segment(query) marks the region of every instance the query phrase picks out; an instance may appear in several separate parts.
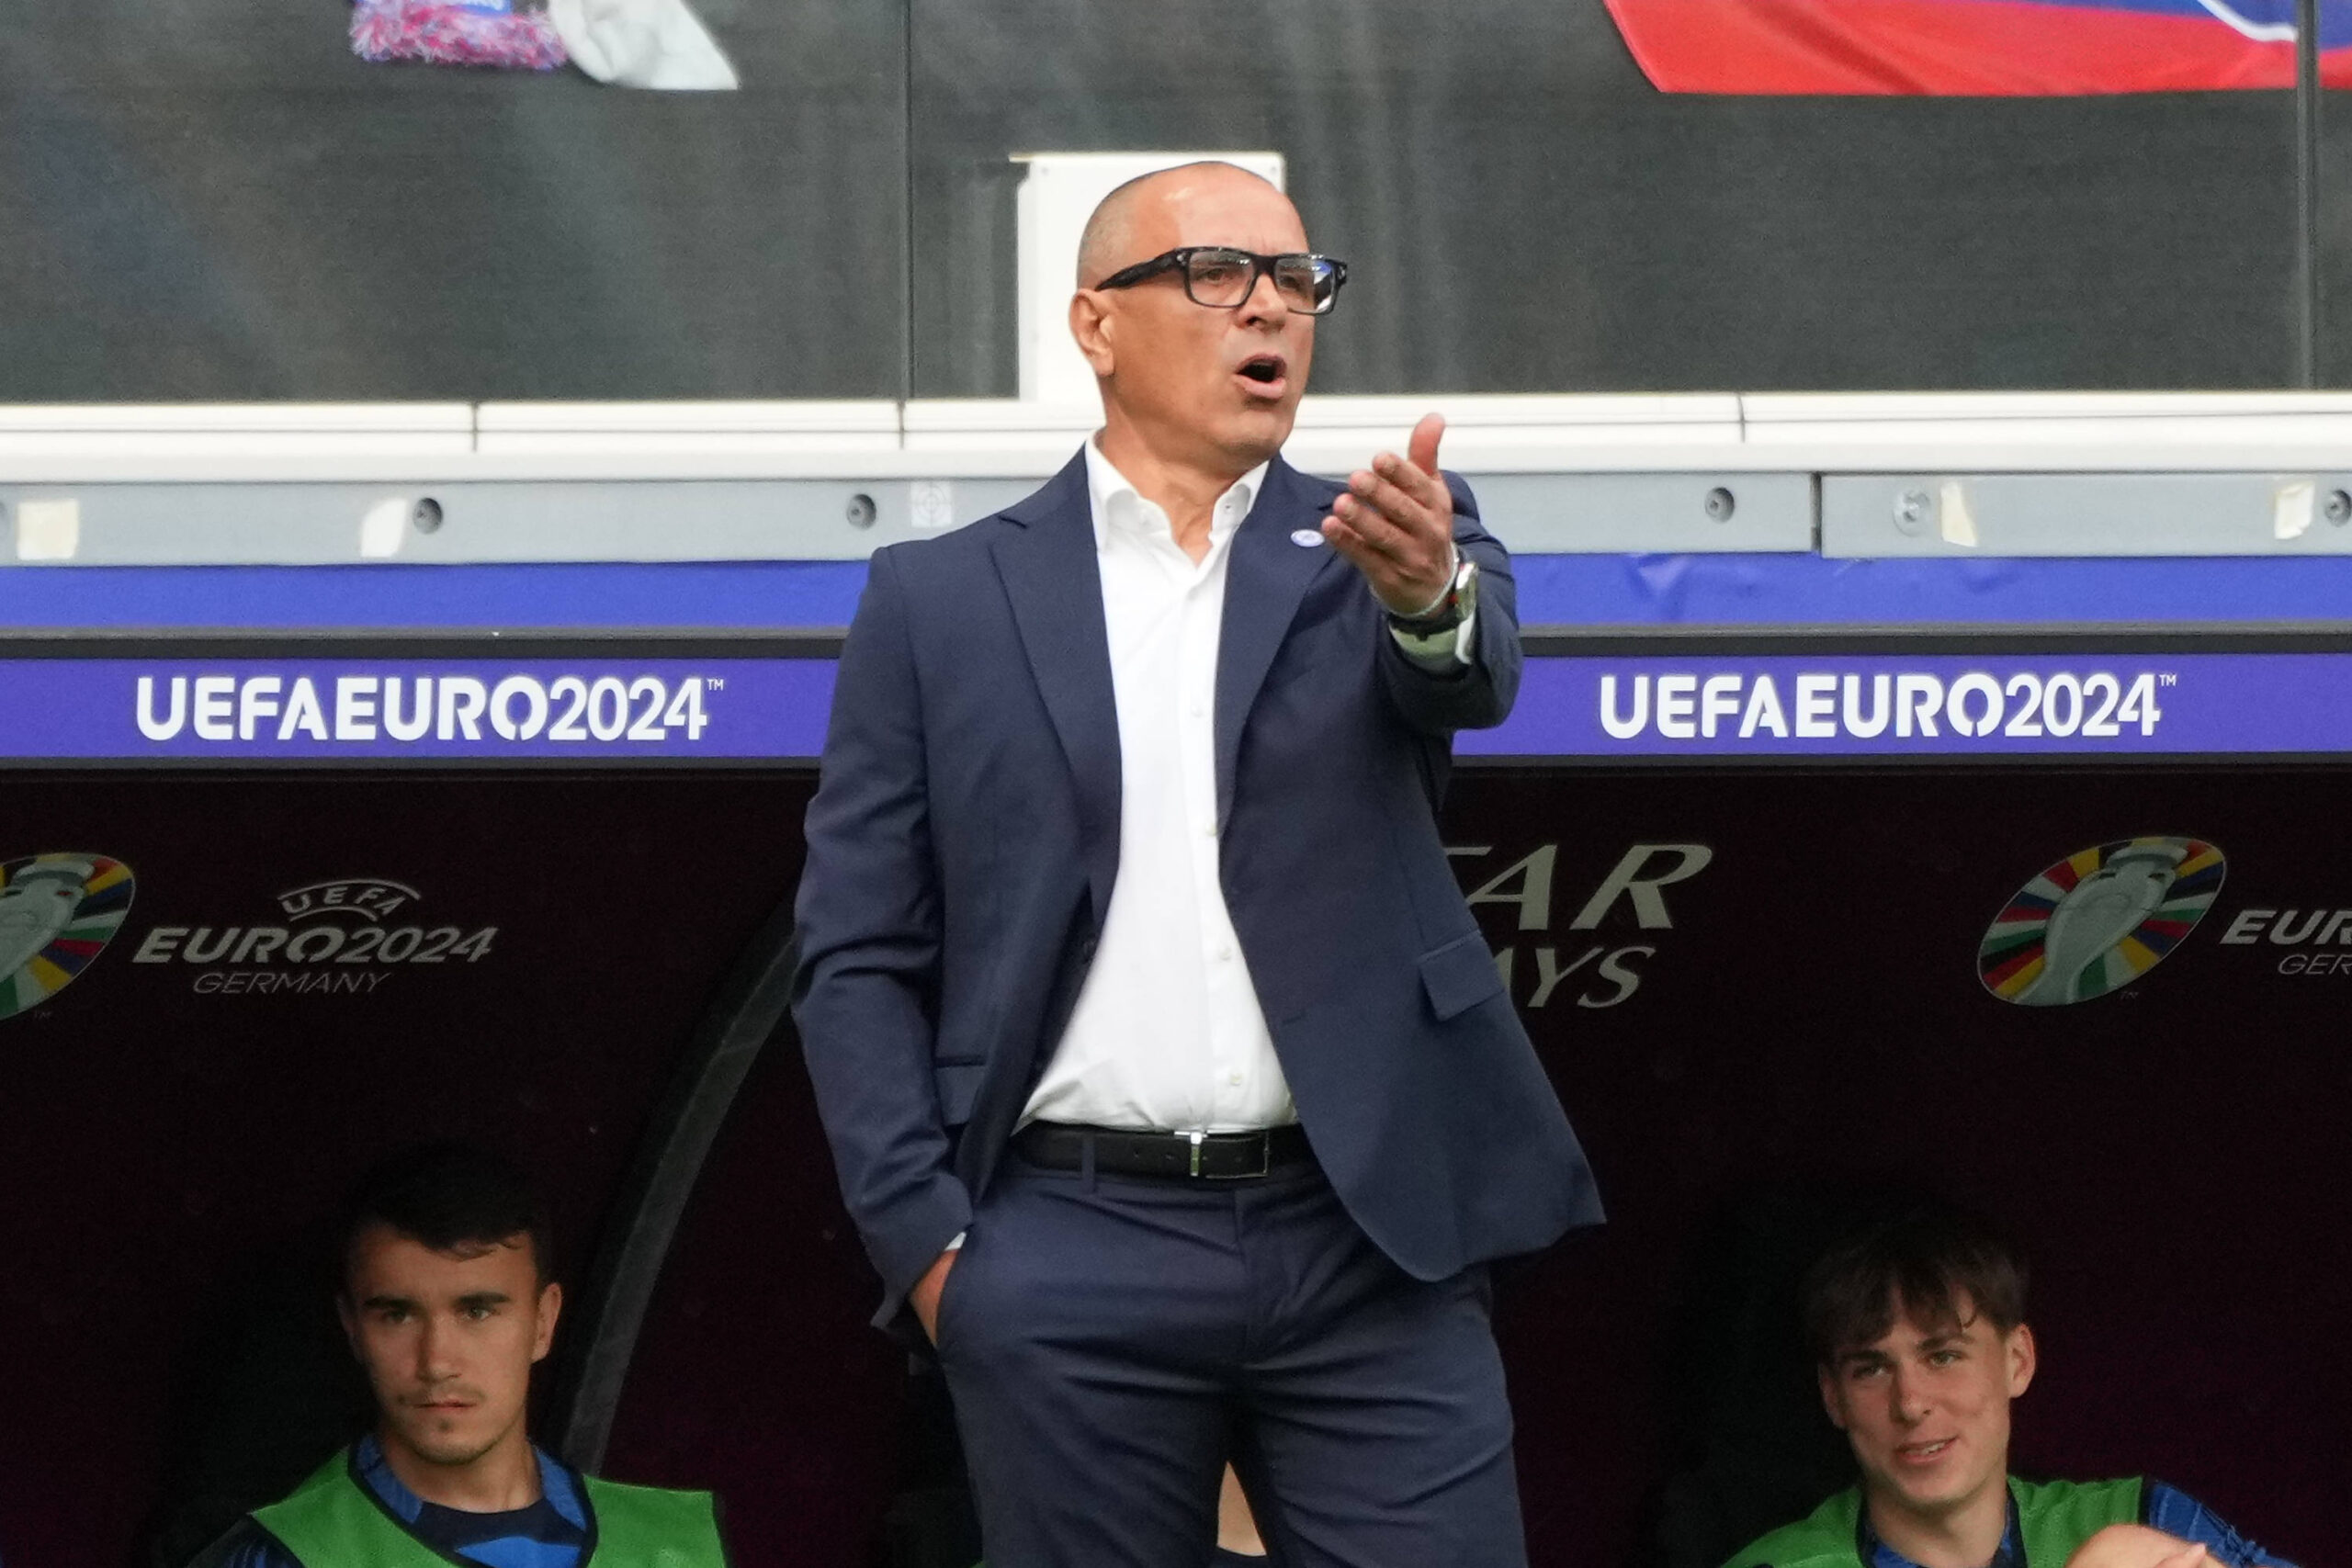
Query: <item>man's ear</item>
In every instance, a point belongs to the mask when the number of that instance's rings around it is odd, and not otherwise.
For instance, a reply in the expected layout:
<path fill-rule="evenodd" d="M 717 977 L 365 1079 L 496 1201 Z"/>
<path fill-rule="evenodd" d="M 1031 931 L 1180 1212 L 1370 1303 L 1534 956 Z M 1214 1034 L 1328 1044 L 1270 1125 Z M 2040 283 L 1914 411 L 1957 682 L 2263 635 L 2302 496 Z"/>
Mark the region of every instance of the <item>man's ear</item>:
<path fill-rule="evenodd" d="M 1843 1411 L 1842 1392 L 1835 1368 L 1816 1364 L 1817 1383 L 1825 1412 L 1834 1427 L 1842 1431 L 1848 1430 L 1848 1423 Z"/>
<path fill-rule="evenodd" d="M 2003 1348 L 2007 1370 L 2008 1396 L 2014 1399 L 2023 1394 L 2030 1383 L 2038 1366 L 2038 1349 L 2030 1326 L 2021 1323 L 2004 1337 Z"/>
<path fill-rule="evenodd" d="M 356 1358 L 360 1357 L 359 1329 L 356 1309 L 345 1292 L 338 1291 L 334 1297 L 337 1315 L 346 1337 L 346 1341 Z"/>
<path fill-rule="evenodd" d="M 1113 321 L 1101 293 L 1082 288 L 1072 296 L 1069 318 L 1072 336 L 1098 378 L 1109 377 L 1114 369 L 1115 358 L 1112 345 Z"/>
<path fill-rule="evenodd" d="M 544 1359 L 550 1351 L 555 1326 L 561 1311 L 563 1295 L 560 1284 L 550 1280 L 541 1288 L 538 1297 L 537 1325 L 532 1359 L 535 1363 Z"/>

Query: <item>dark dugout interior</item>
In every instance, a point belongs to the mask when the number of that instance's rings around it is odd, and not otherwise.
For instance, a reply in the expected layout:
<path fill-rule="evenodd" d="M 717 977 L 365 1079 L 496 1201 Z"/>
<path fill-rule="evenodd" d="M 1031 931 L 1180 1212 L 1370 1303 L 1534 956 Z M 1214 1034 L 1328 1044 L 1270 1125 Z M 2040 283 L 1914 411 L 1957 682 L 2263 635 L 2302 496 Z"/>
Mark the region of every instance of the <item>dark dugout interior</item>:
<path fill-rule="evenodd" d="M 2286 387 L 2352 385 L 2352 147 L 2343 96 L 2265 92 L 2053 99 L 1695 98 L 1657 94 L 1595 0 L 1317 5 L 696 1 L 744 88 L 707 97 L 356 61 L 340 0 L 0 0 L 0 402 L 1012 396 L 1016 152 L 1155 148 L 1277 149 L 1317 243 L 1351 262 L 1350 294 L 1320 341 L 1317 389 L 1337 392 Z M 2233 765 L 1645 770 L 1465 763 L 1446 807 L 1460 873 L 1599 1171 L 1612 1223 L 1509 1272 L 1499 1306 L 1536 1563 L 1704 1568 L 1843 1479 L 1787 1316 L 1799 1259 L 1860 1188 L 1934 1184 L 1998 1213 L 2033 1253 L 2044 1371 L 2019 1410 L 2019 1468 L 2041 1475 L 2157 1474 L 2298 1562 L 2344 1561 L 2351 1282 L 2335 1243 L 2352 1179 L 2343 975 L 2313 942 L 2223 941 L 2245 912 L 2352 910 L 2341 768 Z M 0 1436 L 0 1553 L 16 1564 L 164 1564 L 305 1473 L 362 1414 L 325 1298 L 322 1223 L 349 1176 L 394 1143 L 458 1134 L 504 1146 L 539 1173 L 553 1201 L 573 1304 L 538 1409 L 541 1435 L 626 1480 L 716 1487 L 740 1562 L 801 1568 L 966 1568 L 937 1383 L 866 1325 L 874 1290 L 840 1204 L 789 1028 L 747 1036 L 773 993 L 808 771 L 0 773 L 0 861 L 65 849 L 120 859 L 138 883 L 125 928 L 69 987 L 0 1023 L 0 1335 L 18 1353 Z M 2205 923 L 2140 982 L 2075 1008 L 2020 1009 L 1987 995 L 1974 965 L 1986 924 L 2037 868 L 2143 832 L 2201 835 L 2227 851 L 2230 876 Z M 418 937 L 399 961 L 317 966 L 349 986 L 259 987 L 282 957 L 138 960 L 155 931 L 286 928 L 291 892 L 353 877 L 403 884 Z M 1655 910 L 1594 892 L 1644 845 L 1707 851 Z M 2299 180 L 2299 109 L 2315 118 L 2317 161 Z"/>
<path fill-rule="evenodd" d="M 2154 1474 L 2188 1490 L 2278 1552 L 2322 1563 L 2352 1551 L 2337 1506 L 2352 1371 L 2335 1348 L 2352 1284 L 2332 1243 L 2352 1180 L 2341 974 L 2314 974 L 2313 945 L 2222 940 L 2245 909 L 2352 909 L 2352 849 L 2328 831 L 2345 776 L 2338 768 L 1848 767 L 1641 771 L 1484 764 L 1462 769 L 1446 807 L 1447 840 L 1541 1052 L 1596 1161 L 1611 1223 L 1506 1273 L 1498 1308 L 1534 1562 L 1703 1568 L 1844 1480 L 1840 1446 L 1817 1412 L 1788 1312 L 1793 1272 L 1843 1202 L 1879 1181 L 1932 1185 L 1995 1212 L 2033 1258 L 2043 1374 L 2018 1406 L 2018 1469 L 2029 1475 Z M 742 1015 L 782 947 L 808 773 L 766 772 L 15 774 L 0 780 L 8 848 L 100 851 L 132 868 L 138 889 L 124 928 L 84 974 L 0 1026 L 1 1325 L 20 1354 L 0 1436 L 0 1537 L 12 1562 L 153 1563 L 293 1482 L 348 1432 L 359 1407 L 325 1306 L 319 1227 L 351 1174 L 394 1142 L 458 1133 L 514 1150 L 548 1185 L 573 1295 L 537 1429 L 620 1479 L 716 1487 L 740 1562 L 810 1568 L 918 1568 L 957 1561 L 935 1382 L 866 1325 L 875 1288 L 842 1214 L 789 1027 L 725 1070 L 745 1072 L 685 1198 L 640 1325 L 615 1309 L 611 1260 L 663 1200 L 641 1178 L 679 1130 L 676 1086 L 708 1077 L 712 1019 Z M 2222 898 L 2178 951 L 2122 991 L 2067 1008 L 2017 1007 L 1989 994 L 1975 963 L 1987 924 L 2034 872 L 2081 849 L 2152 830 L 2197 834 L 2228 857 Z M 353 876 L 401 883 L 417 896 L 390 923 L 495 932 L 478 958 L 345 965 L 152 956 L 157 930 L 288 925 L 283 895 Z M 232 988 L 227 974 L 381 972 L 366 989 Z M 1606 885 L 1693 866 L 1646 901 Z"/>
<path fill-rule="evenodd" d="M 2307 188 L 2299 182 L 2296 96 L 2281 91 L 2067 98 L 1701 97 L 1661 95 L 1640 74 L 1600 0 L 1488 0 L 1442 10 L 1391 0 L 1237 11 L 1214 0 L 968 6 L 942 0 L 702 0 L 700 10 L 743 79 L 738 94 L 619 92 L 569 71 L 546 77 L 362 63 L 348 51 L 343 4 L 9 0 L 0 22 L 0 400 L 1009 397 L 1016 389 L 1013 204 L 1017 152 L 1163 148 L 1278 149 L 1317 243 L 1353 265 L 1347 305 L 1324 335 L 1317 386 L 1341 392 L 1836 389 L 2257 388 L 2352 380 L 2343 310 L 2306 321 L 2305 297 L 2338 298 L 2352 250 L 2352 165 L 2340 96 L 2315 103 L 2321 152 Z"/>

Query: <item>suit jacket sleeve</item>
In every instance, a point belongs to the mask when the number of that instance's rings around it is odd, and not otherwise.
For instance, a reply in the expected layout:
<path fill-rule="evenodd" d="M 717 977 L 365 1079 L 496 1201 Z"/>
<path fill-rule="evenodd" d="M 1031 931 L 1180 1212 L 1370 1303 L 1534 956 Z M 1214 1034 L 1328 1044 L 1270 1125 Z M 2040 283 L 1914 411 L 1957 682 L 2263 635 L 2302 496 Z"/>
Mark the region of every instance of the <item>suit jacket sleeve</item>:
<path fill-rule="evenodd" d="M 971 1217 L 970 1195 L 956 1174 L 932 1078 L 942 916 L 932 837 L 921 694 L 902 586 L 888 550 L 873 557 L 867 585 L 842 653 L 819 787 L 806 818 L 807 861 L 797 900 L 795 1017 L 848 1209 L 887 1287 L 886 1316 Z"/>
<path fill-rule="evenodd" d="M 1507 549 L 1482 527 L 1474 496 L 1459 475 L 1444 474 L 1454 505 L 1454 537 L 1459 552 L 1477 563 L 1478 576 L 1474 632 L 1467 668 L 1448 671 L 1432 671 L 1410 659 L 1383 629 L 1380 660 L 1383 680 L 1396 708 L 1410 727 L 1431 737 L 1445 737 L 1459 729 L 1488 728 L 1503 722 L 1515 701 L 1522 667 L 1515 600 L 1515 583 Z"/>

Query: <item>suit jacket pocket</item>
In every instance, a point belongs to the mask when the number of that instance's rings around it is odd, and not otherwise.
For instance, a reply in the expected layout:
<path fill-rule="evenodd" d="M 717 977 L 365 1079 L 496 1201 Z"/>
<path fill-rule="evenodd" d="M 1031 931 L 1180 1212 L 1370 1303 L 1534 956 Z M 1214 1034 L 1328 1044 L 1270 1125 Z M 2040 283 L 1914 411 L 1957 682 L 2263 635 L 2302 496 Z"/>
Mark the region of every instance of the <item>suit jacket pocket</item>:
<path fill-rule="evenodd" d="M 968 1122 L 985 1073 L 986 1064 L 979 1061 L 936 1064 L 933 1070 L 934 1086 L 944 1124 L 951 1127 Z"/>
<path fill-rule="evenodd" d="M 1505 987 L 1494 956 L 1482 933 L 1475 931 L 1423 954 L 1419 963 L 1421 980 L 1435 1017 L 1443 1022 L 1488 998 L 1504 993 Z"/>

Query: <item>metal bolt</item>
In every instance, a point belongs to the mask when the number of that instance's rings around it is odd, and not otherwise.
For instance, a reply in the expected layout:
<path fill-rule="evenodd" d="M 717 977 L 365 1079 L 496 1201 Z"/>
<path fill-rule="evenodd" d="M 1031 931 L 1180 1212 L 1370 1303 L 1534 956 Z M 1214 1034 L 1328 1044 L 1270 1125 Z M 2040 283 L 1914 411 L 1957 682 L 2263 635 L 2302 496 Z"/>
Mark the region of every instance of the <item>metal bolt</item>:
<path fill-rule="evenodd" d="M 1894 506 L 1894 520 L 1898 531 L 1907 536 L 1916 536 L 1925 532 L 1933 518 L 1933 502 L 1928 492 L 1923 490 L 1906 490 L 1898 494 Z"/>
<path fill-rule="evenodd" d="M 864 529 L 872 527 L 876 520 L 877 509 L 871 496 L 862 492 L 852 495 L 845 510 L 846 520 L 854 528 Z"/>
<path fill-rule="evenodd" d="M 1703 503 L 1705 514 L 1711 519 L 1719 523 L 1728 521 L 1734 514 L 1736 508 L 1736 499 L 1731 490 L 1717 486 L 1707 492 Z"/>
<path fill-rule="evenodd" d="M 2352 494 L 2340 489 L 2329 491 L 2324 503 L 2324 514 L 2331 525 L 2341 526 L 2352 521 Z"/>
<path fill-rule="evenodd" d="M 437 531 L 444 522 L 444 510 L 436 499 L 426 497 L 416 502 L 412 509 L 411 525 L 421 534 L 430 535 Z"/>

